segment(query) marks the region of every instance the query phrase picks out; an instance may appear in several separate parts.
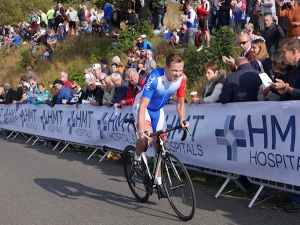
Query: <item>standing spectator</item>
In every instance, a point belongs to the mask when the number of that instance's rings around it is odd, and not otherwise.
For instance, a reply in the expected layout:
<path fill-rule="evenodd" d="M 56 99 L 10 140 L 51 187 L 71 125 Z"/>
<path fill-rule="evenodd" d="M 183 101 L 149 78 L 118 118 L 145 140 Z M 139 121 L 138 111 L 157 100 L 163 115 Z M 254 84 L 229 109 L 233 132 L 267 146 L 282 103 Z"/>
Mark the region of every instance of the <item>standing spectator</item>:
<path fill-rule="evenodd" d="M 144 68 L 142 69 L 146 70 L 150 68 L 153 70 L 156 69 L 156 62 L 153 58 L 153 54 L 152 51 L 148 49 L 146 52 L 146 60 L 144 64 Z"/>
<path fill-rule="evenodd" d="M 91 105 L 96 106 L 101 106 L 103 105 L 102 101 L 104 92 L 103 91 L 100 86 L 96 85 L 96 80 L 93 78 L 88 78 L 85 82 L 85 83 L 87 87 L 86 94 L 86 98 L 88 98 Z"/>
<path fill-rule="evenodd" d="M 99 63 L 95 63 L 94 65 L 93 63 L 92 70 L 92 75 L 95 77 L 96 81 L 99 81 L 99 79 L 101 72 L 101 64 Z M 85 79 L 87 78 L 85 75 Z M 85 71 L 84 72 L 86 75 Z"/>
<path fill-rule="evenodd" d="M 15 101 L 20 101 L 21 99 L 17 91 L 13 90 L 10 86 L 9 84 L 5 84 L 4 86 L 4 90 L 5 96 L 4 100 L 0 99 L 0 102 L 3 104 L 12 104 L 14 100 Z"/>
<path fill-rule="evenodd" d="M 111 79 L 111 76 L 105 76 L 104 80 L 105 84 L 105 89 L 102 101 L 103 103 L 103 105 L 105 105 L 109 107 L 111 106 L 111 102 L 114 96 L 115 92 L 115 87 Z"/>
<path fill-rule="evenodd" d="M 199 52 L 206 44 L 209 48 L 210 39 L 209 26 L 208 28 L 209 23 L 210 11 L 210 4 L 208 0 L 204 0 L 198 3 L 197 12 L 198 17 L 199 21 L 199 28 L 201 32 L 201 45 L 199 49 L 198 48 Z"/>
<path fill-rule="evenodd" d="M 195 34 L 197 30 L 197 24 L 196 26 L 197 21 L 196 14 L 193 8 L 193 3 L 189 2 L 187 4 L 186 2 L 187 14 L 188 15 L 181 15 L 181 19 L 187 24 L 187 31 L 184 33 L 183 40 L 182 40 L 185 47 L 186 47 L 188 43 L 189 45 L 194 46 L 195 44 Z"/>
<path fill-rule="evenodd" d="M 108 60 L 106 58 L 102 58 L 100 61 L 101 67 L 101 72 L 106 74 L 109 75 L 110 73 L 110 71 L 108 65 Z"/>
<path fill-rule="evenodd" d="M 286 65 L 288 65 L 287 70 L 287 74 L 284 78 L 284 82 L 280 79 L 276 79 L 276 82 L 272 83 L 271 87 L 277 90 L 280 95 L 281 95 L 280 100 L 300 100 L 300 41 L 298 37 L 294 37 L 284 40 L 281 46 L 281 57 Z M 288 201 L 281 205 L 285 211 L 290 212 L 296 212 L 296 213 L 300 211 L 300 194 L 289 193 Z M 298 186 L 294 186 L 293 189 L 299 191 L 300 187 Z M 288 188 L 291 188 L 289 184 Z"/>
<path fill-rule="evenodd" d="M 90 11 L 90 22 L 92 22 L 97 21 L 97 11 L 96 10 L 92 8 Z"/>
<path fill-rule="evenodd" d="M 52 7 L 49 11 L 48 9 L 46 16 L 47 14 L 48 23 L 47 23 L 49 27 L 49 29 L 52 29 L 53 28 L 53 24 L 55 23 L 54 19 L 55 9 L 54 11 L 55 7 L 56 6 L 52 6 Z"/>
<path fill-rule="evenodd" d="M 43 99 L 47 98 L 45 99 L 50 99 L 50 94 L 48 90 L 46 90 L 44 84 L 40 83 L 38 85 L 39 94 L 37 94 L 34 98 L 32 103 L 35 104 L 46 104 L 45 100 Z"/>
<path fill-rule="evenodd" d="M 32 30 L 36 29 L 38 26 L 39 17 L 34 11 L 34 9 L 31 9 L 28 19 L 28 21 L 30 25 Z"/>
<path fill-rule="evenodd" d="M 77 12 L 71 5 L 65 14 L 69 17 L 68 21 L 69 19 L 69 32 L 70 36 L 73 36 L 75 33 L 76 27 L 76 23 L 78 16 L 77 17 Z"/>
<path fill-rule="evenodd" d="M 125 98 L 121 99 L 118 103 L 115 103 L 114 107 L 122 107 L 126 105 L 133 105 L 136 95 L 139 93 L 143 86 L 145 81 L 145 78 L 144 78 L 138 74 L 136 70 L 133 68 L 131 68 L 126 71 L 126 74 L 129 79 L 129 83 L 126 94 Z"/>
<path fill-rule="evenodd" d="M 110 105 L 108 106 L 113 106 L 114 104 L 119 102 L 124 98 L 125 98 L 127 91 L 128 83 L 122 79 L 122 76 L 118 73 L 115 73 L 111 74 L 111 79 L 114 84 L 115 88 L 115 93 Z"/>
<path fill-rule="evenodd" d="M 217 7 L 219 8 L 218 13 L 218 18 L 217 29 L 221 29 L 219 28 L 223 26 L 227 26 L 229 25 L 230 15 L 230 7 L 231 0 L 219 0 L 218 4 L 217 2 Z"/>
<path fill-rule="evenodd" d="M 206 62 L 203 66 L 203 70 L 205 78 L 208 81 L 205 85 L 204 90 L 202 94 L 202 98 L 197 99 L 192 101 L 192 103 L 197 104 L 214 103 L 219 101 L 219 97 L 222 91 L 223 85 L 225 81 L 226 71 L 224 70 L 219 70 L 219 66 L 216 63 L 212 62 Z"/>
<path fill-rule="evenodd" d="M 69 88 L 65 86 L 63 86 L 63 81 L 57 79 L 53 82 L 53 86 L 58 90 L 58 94 L 56 102 L 56 104 L 62 104 L 62 101 L 65 100 L 70 101 L 72 99 L 73 95 L 73 94 L 70 89 L 71 88 Z"/>
<path fill-rule="evenodd" d="M 259 21 L 260 30 L 262 30 L 263 31 L 265 27 L 264 26 L 264 16 L 267 15 L 267 14 L 272 16 L 272 17 L 276 16 L 275 4 L 275 0 L 257 0 L 257 4 L 260 4 L 261 12 L 260 10 Z"/>
<path fill-rule="evenodd" d="M 234 0 L 231 2 L 231 6 L 233 7 L 234 18 L 235 26 L 237 29 L 239 31 L 244 28 L 244 26 L 246 22 L 246 0 Z"/>
<path fill-rule="evenodd" d="M 62 102 L 62 104 L 71 104 L 69 105 L 77 104 L 81 104 L 83 99 L 84 99 L 86 94 L 85 90 L 81 89 L 80 85 L 77 82 L 73 81 L 71 83 L 71 88 L 73 95 L 72 99 L 69 101 L 68 102 L 65 98 Z"/>
<path fill-rule="evenodd" d="M 159 5 L 158 16 L 158 25 L 157 29 L 160 30 L 163 28 L 164 28 L 164 24 L 163 22 L 165 15 L 165 9 L 163 5 Z"/>
<path fill-rule="evenodd" d="M 39 17 L 40 15 L 40 19 L 41 23 L 40 21 L 40 25 L 42 28 L 46 28 L 48 25 L 48 19 L 46 14 L 41 10 L 39 10 L 38 13 Z"/>
<path fill-rule="evenodd" d="M 220 102 L 223 104 L 231 102 L 240 102 L 257 101 L 257 93 L 262 82 L 259 76 L 260 72 L 256 70 L 249 64 L 248 60 L 244 57 L 240 57 L 235 61 L 236 71 L 228 75 L 223 86 L 222 91 L 219 98 Z"/>
<path fill-rule="evenodd" d="M 86 22 L 85 11 L 85 10 L 83 6 L 85 6 L 85 4 L 83 3 L 81 4 L 79 4 L 79 12 L 77 14 L 80 24 L 82 24 L 85 20 Z"/>
<path fill-rule="evenodd" d="M 41 99 L 44 100 L 46 104 L 50 106 L 51 107 L 53 107 L 56 103 L 58 95 L 58 91 L 55 86 L 53 86 L 51 87 L 52 101 L 51 98 L 45 98 Z"/>
<path fill-rule="evenodd" d="M 63 86 L 65 86 L 69 88 L 70 90 L 71 88 L 71 83 L 69 79 L 68 78 L 68 74 L 66 72 L 62 71 L 60 74 L 60 79 L 63 83 Z"/>
<path fill-rule="evenodd" d="M 57 8 L 62 16 L 64 16 L 66 12 L 65 9 L 61 3 L 58 3 L 58 4 Z"/>
<path fill-rule="evenodd" d="M 55 14 L 55 18 L 54 19 L 55 23 L 53 28 L 55 31 L 56 32 L 59 25 L 61 22 L 63 25 L 64 21 L 64 18 L 60 11 L 58 9 Z"/>
<path fill-rule="evenodd" d="M 284 6 L 284 1 L 280 1 L 279 4 L 279 11 L 278 13 L 279 17 L 285 17 L 287 20 L 287 37 L 295 37 L 300 36 L 300 7 L 298 7 L 298 1 L 296 0 L 291 0 L 291 1 L 285 4 L 286 5 L 286 9 L 282 9 L 283 4 Z"/>
<path fill-rule="evenodd" d="M 129 8 L 127 11 L 127 13 L 125 23 L 127 26 L 135 26 L 137 24 L 137 20 L 135 12 L 133 12 L 133 10 Z"/>
<path fill-rule="evenodd" d="M 251 50 L 251 44 L 250 37 L 248 34 L 244 33 L 242 33 L 239 38 L 239 40 L 238 42 L 240 47 L 242 51 L 241 55 L 239 56 L 244 57 L 248 60 L 249 63 L 255 59 L 253 52 Z M 223 62 L 229 66 L 232 72 L 235 71 L 235 60 L 230 56 L 228 59 L 226 56 L 222 56 L 222 58 Z"/>
<path fill-rule="evenodd" d="M 113 9 L 112 5 L 108 2 L 107 1 L 103 8 L 104 12 L 104 18 L 107 22 L 110 27 L 112 26 L 112 17 Z"/>
<path fill-rule="evenodd" d="M 285 36 L 284 32 L 281 27 L 278 23 L 278 19 L 277 16 L 274 16 L 274 23 L 273 23 L 271 15 L 265 15 L 264 20 L 265 29 L 264 29 L 262 33 L 262 37 L 266 40 L 266 44 L 267 50 L 269 55 L 272 55 L 275 50 L 278 49 L 279 39 L 284 37 Z"/>
<path fill-rule="evenodd" d="M 268 54 L 265 42 L 265 41 L 262 37 L 257 39 L 252 42 L 252 46 L 251 50 L 253 53 L 255 58 L 256 59 L 249 63 L 253 66 L 254 70 L 255 69 L 262 72 L 263 73 L 267 73 L 269 76 L 269 73 L 271 69 L 271 61 Z"/>
<path fill-rule="evenodd" d="M 83 5 L 84 10 L 85 14 L 86 21 L 89 23 L 90 23 L 90 11 L 88 10 L 86 5 Z"/>

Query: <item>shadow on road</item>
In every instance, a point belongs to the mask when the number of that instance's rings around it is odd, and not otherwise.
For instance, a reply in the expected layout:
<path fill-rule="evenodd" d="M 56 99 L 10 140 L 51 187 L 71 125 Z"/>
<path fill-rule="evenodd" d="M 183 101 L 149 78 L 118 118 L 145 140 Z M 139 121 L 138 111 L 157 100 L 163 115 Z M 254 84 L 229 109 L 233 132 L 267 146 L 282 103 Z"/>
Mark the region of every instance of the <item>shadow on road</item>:
<path fill-rule="evenodd" d="M 157 213 L 161 214 L 162 213 L 174 216 L 174 221 L 181 220 L 174 214 L 168 214 L 162 210 L 154 209 L 154 207 L 147 207 L 152 205 L 156 205 L 156 203 L 149 201 L 145 204 L 142 204 L 136 201 L 135 198 L 130 198 L 126 196 L 121 195 L 117 193 L 93 188 L 89 187 L 77 182 L 69 181 L 60 179 L 52 178 L 36 178 L 34 181 L 35 183 L 47 191 L 61 198 L 73 200 L 77 200 L 81 197 L 85 197 L 100 201 L 103 201 L 109 204 L 123 208 L 130 209 L 149 216 L 153 216 L 161 218 L 170 220 L 170 217 L 166 217 L 158 216 Z"/>

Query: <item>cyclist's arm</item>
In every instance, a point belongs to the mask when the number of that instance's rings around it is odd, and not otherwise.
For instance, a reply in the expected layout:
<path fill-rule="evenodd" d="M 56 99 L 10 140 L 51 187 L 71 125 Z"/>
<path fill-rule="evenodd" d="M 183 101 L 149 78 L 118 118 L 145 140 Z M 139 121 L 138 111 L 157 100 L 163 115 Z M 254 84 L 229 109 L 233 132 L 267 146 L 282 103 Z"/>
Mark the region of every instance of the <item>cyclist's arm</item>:
<path fill-rule="evenodd" d="M 145 118 L 146 110 L 149 104 L 150 100 L 150 99 L 143 97 L 141 98 L 143 99 L 141 99 L 138 111 L 138 132 L 139 134 L 144 133 L 145 129 Z"/>
<path fill-rule="evenodd" d="M 180 119 L 181 124 L 185 119 L 185 98 L 177 98 L 177 103 L 176 108 L 177 106 L 177 112 Z"/>

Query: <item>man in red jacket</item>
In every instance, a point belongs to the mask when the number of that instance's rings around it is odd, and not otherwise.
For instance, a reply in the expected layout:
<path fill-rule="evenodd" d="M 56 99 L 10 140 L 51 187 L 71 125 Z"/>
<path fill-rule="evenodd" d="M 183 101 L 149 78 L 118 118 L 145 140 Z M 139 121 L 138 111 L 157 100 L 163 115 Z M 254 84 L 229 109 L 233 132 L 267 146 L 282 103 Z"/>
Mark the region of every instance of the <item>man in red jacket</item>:
<path fill-rule="evenodd" d="M 135 68 L 129 68 L 126 72 L 126 77 L 127 75 L 130 83 L 128 86 L 126 95 L 123 99 L 118 102 L 120 103 L 115 103 L 115 107 L 121 107 L 127 105 L 133 105 L 134 101 L 136 96 L 142 88 L 144 84 L 145 80 L 145 78 L 139 75 L 136 70 Z"/>

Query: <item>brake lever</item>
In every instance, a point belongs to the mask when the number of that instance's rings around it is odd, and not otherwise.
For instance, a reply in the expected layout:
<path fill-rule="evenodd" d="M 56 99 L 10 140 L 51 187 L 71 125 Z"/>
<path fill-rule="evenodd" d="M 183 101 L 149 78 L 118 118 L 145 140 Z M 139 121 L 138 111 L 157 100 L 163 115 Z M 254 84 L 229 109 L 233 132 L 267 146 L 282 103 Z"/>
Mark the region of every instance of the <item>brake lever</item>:
<path fill-rule="evenodd" d="M 194 138 L 191 133 L 189 128 L 186 128 L 186 130 L 189 134 L 193 142 L 194 142 Z M 184 126 L 186 123 L 186 121 L 183 121 Z M 185 133 L 185 137 L 184 140 L 186 138 L 186 134 Z M 183 138 L 182 137 L 182 139 L 183 139 Z"/>
<path fill-rule="evenodd" d="M 145 148 L 142 150 L 145 152 L 148 150 L 149 146 L 148 140 L 146 140 L 145 143 Z M 143 132 L 147 135 L 148 135 L 148 131 Z"/>

